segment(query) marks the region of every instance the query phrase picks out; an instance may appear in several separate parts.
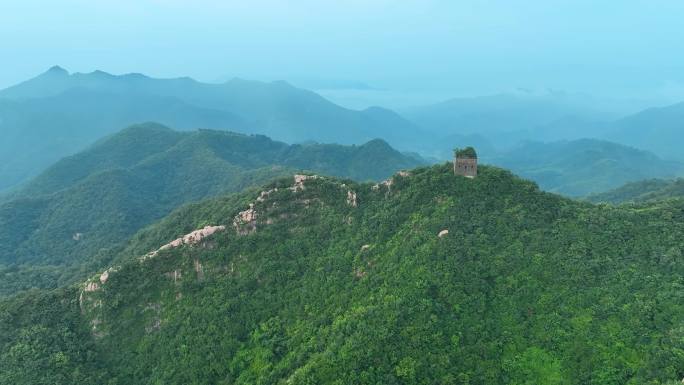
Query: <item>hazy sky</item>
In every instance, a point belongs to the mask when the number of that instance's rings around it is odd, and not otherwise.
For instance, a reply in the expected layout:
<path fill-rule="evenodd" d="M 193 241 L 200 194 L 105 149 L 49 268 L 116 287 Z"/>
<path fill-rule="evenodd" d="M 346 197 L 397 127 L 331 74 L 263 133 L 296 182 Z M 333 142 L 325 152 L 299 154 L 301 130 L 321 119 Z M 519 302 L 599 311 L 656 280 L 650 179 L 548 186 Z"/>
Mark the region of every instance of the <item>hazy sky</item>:
<path fill-rule="evenodd" d="M 459 95 L 477 95 L 520 88 L 541 89 L 549 88 L 619 97 L 684 99 L 684 0 L 351 0 L 345 1 L 299 0 L 223 0 L 1 0 L 0 5 L 0 88 L 38 74 L 56 63 L 71 71 L 88 72 L 98 68 L 113 73 L 141 72 L 158 77 L 189 76 L 208 82 L 235 76 L 264 80 L 281 79 L 302 81 L 319 79 L 352 80 L 395 91 Z"/>

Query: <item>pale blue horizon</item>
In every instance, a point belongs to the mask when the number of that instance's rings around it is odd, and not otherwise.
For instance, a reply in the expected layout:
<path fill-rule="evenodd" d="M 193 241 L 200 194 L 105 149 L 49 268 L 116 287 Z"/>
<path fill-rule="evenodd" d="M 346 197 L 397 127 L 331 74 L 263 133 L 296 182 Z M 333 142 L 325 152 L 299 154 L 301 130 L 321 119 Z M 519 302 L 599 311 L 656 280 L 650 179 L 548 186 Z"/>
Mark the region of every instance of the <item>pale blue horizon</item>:
<path fill-rule="evenodd" d="M 428 1 L 403 0 L 291 1 L 258 0 L 250 2 L 199 0 L 191 3 L 175 0 L 64 1 L 12 0 L 0 3 L 0 34 L 11 39 L 0 39 L 0 55 L 3 59 L 0 88 L 6 88 L 58 64 L 73 72 L 88 72 L 98 69 L 113 73 L 141 72 L 156 77 L 190 76 L 202 81 L 214 81 L 235 76 L 259 80 L 286 80 L 301 84 L 345 80 L 403 93 L 462 96 L 491 94 L 522 88 L 536 90 L 562 90 L 608 97 L 668 101 L 684 100 L 684 53 L 682 49 L 680 20 L 684 18 L 684 3 L 678 0 L 560 1 L 521 0 L 516 3 L 502 0 Z"/>

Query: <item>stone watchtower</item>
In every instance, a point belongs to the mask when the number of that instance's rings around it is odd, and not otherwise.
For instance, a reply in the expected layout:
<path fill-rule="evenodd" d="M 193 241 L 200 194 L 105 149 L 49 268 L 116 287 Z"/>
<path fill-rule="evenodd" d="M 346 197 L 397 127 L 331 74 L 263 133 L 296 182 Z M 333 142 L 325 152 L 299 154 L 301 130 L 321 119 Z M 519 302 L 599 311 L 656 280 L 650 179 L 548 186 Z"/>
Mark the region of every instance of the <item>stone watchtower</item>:
<path fill-rule="evenodd" d="M 473 147 L 468 147 L 461 149 L 454 149 L 454 175 L 461 175 L 469 178 L 473 178 L 477 176 L 477 155 Z"/>

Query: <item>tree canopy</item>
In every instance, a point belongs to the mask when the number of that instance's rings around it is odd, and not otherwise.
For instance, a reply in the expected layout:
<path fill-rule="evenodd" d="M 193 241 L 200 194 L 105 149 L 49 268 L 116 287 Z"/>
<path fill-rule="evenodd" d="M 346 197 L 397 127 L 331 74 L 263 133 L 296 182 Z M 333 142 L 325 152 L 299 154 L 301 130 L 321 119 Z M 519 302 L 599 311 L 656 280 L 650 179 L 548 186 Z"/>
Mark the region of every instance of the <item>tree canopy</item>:
<path fill-rule="evenodd" d="M 455 178 L 448 163 L 395 175 L 390 183 L 374 185 L 330 178 L 311 178 L 295 189 L 290 176 L 251 192 L 217 198 L 183 208 L 131 238 L 125 253 L 103 281 L 95 275 L 87 292 L 84 285 L 69 290 L 35 291 L 0 302 L 0 384 L 66 383 L 173 384 L 670 384 L 684 376 L 684 305 L 681 299 L 684 271 L 684 201 L 672 200 L 636 207 L 596 206 L 541 192 L 536 185 L 496 168 L 484 166 L 476 179 Z M 194 229 L 221 223 L 228 227 L 200 244 L 167 249 L 143 260 L 138 257 Z M 232 218 L 251 207 L 257 215 L 246 224 Z"/>
<path fill-rule="evenodd" d="M 460 158 L 477 159 L 477 155 L 475 150 L 474 148 L 469 146 L 470 147 L 460 148 L 454 149 L 454 153 L 456 158 Z"/>

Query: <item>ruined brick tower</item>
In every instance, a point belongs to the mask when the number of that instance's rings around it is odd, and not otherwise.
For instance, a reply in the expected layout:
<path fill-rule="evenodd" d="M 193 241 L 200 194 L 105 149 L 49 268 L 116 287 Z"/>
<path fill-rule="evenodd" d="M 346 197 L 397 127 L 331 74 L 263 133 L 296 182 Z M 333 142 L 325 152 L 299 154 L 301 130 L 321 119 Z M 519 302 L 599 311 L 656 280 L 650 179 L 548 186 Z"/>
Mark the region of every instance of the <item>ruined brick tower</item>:
<path fill-rule="evenodd" d="M 454 175 L 461 175 L 469 178 L 473 178 L 477 176 L 477 155 L 473 147 L 467 147 L 463 149 L 454 149 Z"/>

